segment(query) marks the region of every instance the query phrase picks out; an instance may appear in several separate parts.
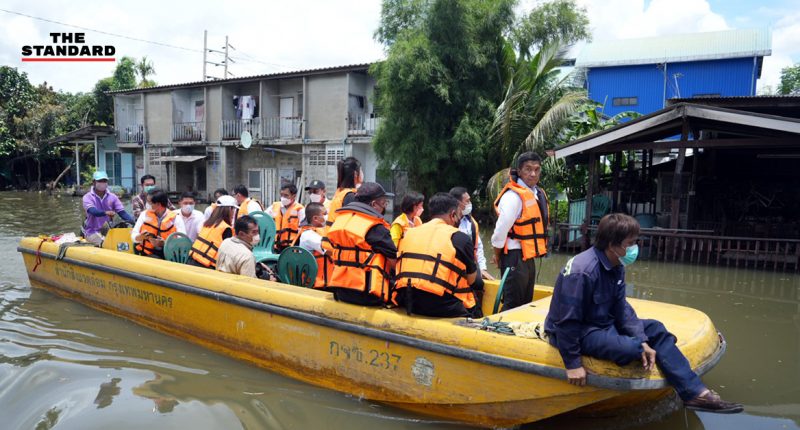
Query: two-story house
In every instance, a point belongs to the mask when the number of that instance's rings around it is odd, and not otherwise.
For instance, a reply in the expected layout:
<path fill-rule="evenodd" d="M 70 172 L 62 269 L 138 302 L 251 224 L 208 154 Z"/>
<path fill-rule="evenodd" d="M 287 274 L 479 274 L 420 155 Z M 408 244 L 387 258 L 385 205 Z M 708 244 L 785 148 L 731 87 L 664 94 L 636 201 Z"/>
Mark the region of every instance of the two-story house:
<path fill-rule="evenodd" d="M 316 179 L 324 180 L 331 195 L 336 189 L 336 162 L 345 156 L 354 156 L 361 160 L 366 180 L 374 182 L 377 163 L 371 142 L 379 120 L 373 107 L 374 79 L 367 74 L 369 64 L 354 65 L 220 80 L 204 81 L 112 92 L 115 117 L 115 140 L 102 145 L 100 158 L 106 170 L 134 173 L 137 179 L 146 173 L 154 175 L 159 185 L 173 192 L 191 190 L 206 198 L 217 188 L 231 189 L 239 184 L 245 184 L 254 196 L 267 203 L 277 199 L 280 183 L 295 182 L 300 188 Z M 109 159 L 124 166 L 107 166 Z"/>
<path fill-rule="evenodd" d="M 767 29 L 739 29 L 722 31 L 681 34 L 655 37 L 617 40 L 605 40 L 588 43 L 578 54 L 575 63 L 591 99 L 604 104 L 603 113 L 610 116 L 626 110 L 646 114 L 665 108 L 670 98 L 755 96 L 757 80 L 761 74 L 763 57 L 771 54 L 771 32 Z"/>

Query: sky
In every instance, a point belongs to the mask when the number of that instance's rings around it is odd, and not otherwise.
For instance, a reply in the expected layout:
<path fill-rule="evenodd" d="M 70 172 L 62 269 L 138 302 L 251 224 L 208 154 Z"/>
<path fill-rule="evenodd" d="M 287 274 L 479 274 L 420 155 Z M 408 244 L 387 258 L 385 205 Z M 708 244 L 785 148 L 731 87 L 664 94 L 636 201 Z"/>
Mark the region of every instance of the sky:
<path fill-rule="evenodd" d="M 223 50 L 227 34 L 232 62 L 228 70 L 236 77 L 371 62 L 385 58 L 384 48 L 372 38 L 380 18 L 380 0 L 306 0 L 285 1 L 265 0 L 185 1 L 181 0 L 122 2 L 89 0 L 80 2 L 13 0 L 0 0 L 0 64 L 15 67 L 27 73 L 32 83 L 47 82 L 56 89 L 71 92 L 89 92 L 97 81 L 112 74 L 115 63 L 24 63 L 20 61 L 21 46 L 50 44 L 50 32 L 85 32 L 87 45 L 115 45 L 116 56 L 147 57 L 154 63 L 156 74 L 152 78 L 160 85 L 202 80 L 203 30 L 207 30 L 209 49 Z M 759 88 L 777 87 L 781 68 L 800 62 L 800 2 L 795 0 L 577 0 L 587 11 L 594 41 L 741 28 L 767 27 L 772 29 L 772 55 L 765 58 Z M 542 0 L 519 0 L 518 13 L 524 13 Z M 208 65 L 207 75 L 222 77 L 223 67 Z M 223 55 L 212 53 L 207 60 L 220 63 Z M 64 24 L 101 31 L 81 30 Z"/>

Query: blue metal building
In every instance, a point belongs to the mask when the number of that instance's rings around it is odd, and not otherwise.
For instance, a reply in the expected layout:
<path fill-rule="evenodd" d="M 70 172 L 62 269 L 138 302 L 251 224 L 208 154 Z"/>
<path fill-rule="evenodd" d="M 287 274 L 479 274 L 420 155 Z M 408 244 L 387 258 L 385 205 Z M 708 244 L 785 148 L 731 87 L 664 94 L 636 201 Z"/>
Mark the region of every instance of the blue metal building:
<path fill-rule="evenodd" d="M 771 32 L 765 29 L 745 29 L 702 33 L 683 34 L 650 38 L 597 41 L 586 45 L 577 57 L 575 65 L 579 73 L 583 73 L 590 98 L 603 104 L 603 113 L 610 116 L 625 111 L 634 111 L 645 114 L 662 109 L 670 98 L 755 96 L 757 80 L 760 76 L 764 56 L 771 55 Z"/>

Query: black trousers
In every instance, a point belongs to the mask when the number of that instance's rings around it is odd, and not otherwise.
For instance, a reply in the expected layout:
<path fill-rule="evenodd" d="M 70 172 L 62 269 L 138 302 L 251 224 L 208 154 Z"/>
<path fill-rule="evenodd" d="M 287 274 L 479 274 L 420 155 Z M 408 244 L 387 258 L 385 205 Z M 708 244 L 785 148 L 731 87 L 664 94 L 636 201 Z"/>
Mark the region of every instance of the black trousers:
<path fill-rule="evenodd" d="M 501 277 L 508 267 L 510 270 L 503 289 L 502 297 L 503 305 L 501 311 L 511 309 L 529 303 L 533 300 L 533 296 L 536 273 L 535 259 L 530 259 L 526 261 L 522 261 L 522 251 L 519 249 L 512 249 L 506 254 L 501 255 L 500 261 Z"/>

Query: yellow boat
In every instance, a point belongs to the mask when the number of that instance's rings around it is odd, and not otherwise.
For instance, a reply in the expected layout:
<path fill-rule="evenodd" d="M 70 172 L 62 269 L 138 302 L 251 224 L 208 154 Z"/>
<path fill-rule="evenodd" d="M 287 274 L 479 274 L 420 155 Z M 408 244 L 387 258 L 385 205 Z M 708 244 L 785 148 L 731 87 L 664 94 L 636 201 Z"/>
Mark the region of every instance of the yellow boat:
<path fill-rule="evenodd" d="M 369 308 L 337 302 L 328 293 L 140 257 L 126 253 L 92 247 L 70 247 L 59 257 L 59 245 L 37 238 L 24 238 L 19 245 L 32 284 L 141 324 L 305 382 L 429 415 L 487 427 L 510 426 L 531 422 L 570 411 L 611 411 L 667 396 L 671 391 L 659 370 L 646 372 L 634 364 L 622 368 L 610 362 L 585 357 L 584 363 L 590 373 L 586 388 L 567 384 L 563 364 L 557 349 L 541 340 L 494 333 L 460 325 L 465 319 L 437 319 L 406 315 L 403 310 Z M 720 359 L 726 347 L 708 316 L 696 310 L 668 304 L 633 299 L 629 300 L 641 317 L 660 319 L 677 336 L 680 348 L 698 373 L 704 374 Z M 494 321 L 544 322 L 553 289 L 537 286 L 534 303 L 491 316 Z M 486 297 L 491 297 L 498 284 L 488 283 Z"/>

